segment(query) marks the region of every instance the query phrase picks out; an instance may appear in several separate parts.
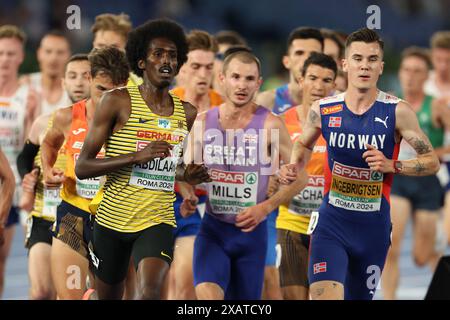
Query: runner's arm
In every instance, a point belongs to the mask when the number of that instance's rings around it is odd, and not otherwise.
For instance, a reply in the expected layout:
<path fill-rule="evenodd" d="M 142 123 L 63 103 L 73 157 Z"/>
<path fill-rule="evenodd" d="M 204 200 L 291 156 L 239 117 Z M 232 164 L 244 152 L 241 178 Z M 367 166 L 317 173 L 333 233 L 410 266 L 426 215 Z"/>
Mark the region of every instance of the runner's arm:
<path fill-rule="evenodd" d="M 190 127 L 191 131 L 187 139 L 186 148 L 186 154 L 184 157 L 184 162 L 180 164 L 177 168 L 176 180 L 181 182 L 182 181 L 186 182 L 191 185 L 195 185 L 204 182 L 211 182 L 207 167 L 203 165 L 202 151 L 201 147 L 202 143 L 203 130 L 202 127 L 203 115 L 200 115 L 197 121 L 191 121 L 192 125 Z M 195 120 L 195 117 L 190 120 Z"/>
<path fill-rule="evenodd" d="M 143 163 L 151 160 L 144 157 L 143 152 L 134 152 L 120 156 L 100 159 L 96 157 L 108 138 L 113 132 L 120 116 L 122 110 L 130 110 L 130 100 L 126 89 L 118 89 L 105 92 L 97 105 L 91 127 L 89 129 L 78 159 L 76 165 L 75 172 L 78 178 L 83 179 L 91 177 L 98 177 L 132 164 Z"/>
<path fill-rule="evenodd" d="M 293 150 L 291 156 L 291 164 L 282 166 L 279 173 L 280 181 L 281 184 L 290 184 L 298 179 L 297 172 L 304 170 L 306 164 L 310 159 L 312 151 L 317 140 L 320 136 L 321 130 L 320 107 L 319 102 L 314 102 L 308 114 L 305 126 L 302 133 L 294 142 Z M 303 172 L 301 176 L 306 175 Z"/>
<path fill-rule="evenodd" d="M 72 108 L 64 108 L 56 111 L 52 127 L 48 130 L 42 142 L 41 149 L 41 158 L 43 174 L 45 180 L 46 173 L 51 172 L 56 161 L 58 153 L 64 142 L 65 138 L 65 133 L 70 126 L 71 121 L 72 117 Z"/>
<path fill-rule="evenodd" d="M 439 170 L 440 166 L 439 160 L 427 136 L 423 132 L 420 127 L 415 113 L 406 102 L 400 101 L 396 108 L 396 128 L 400 135 L 404 139 L 413 147 L 417 154 L 417 158 L 406 160 L 402 160 L 398 161 L 390 160 L 391 163 L 392 173 L 396 172 L 394 165 L 396 166 L 399 174 L 411 176 L 423 176 L 435 174 Z"/>
<path fill-rule="evenodd" d="M 7 159 L 0 148 L 0 182 L 1 180 L 0 189 L 0 195 L 1 193 L 0 202 L 0 228 L 4 227 L 7 219 L 12 202 L 14 193 L 15 185 L 15 178 L 11 168 Z"/>
<path fill-rule="evenodd" d="M 298 164 L 306 164 L 309 160 L 313 149 L 316 142 L 320 136 L 321 132 L 321 124 L 320 109 L 319 102 L 317 101 L 312 104 L 310 111 L 308 113 L 306 123 L 302 133 L 295 141 L 293 146 L 293 150 L 291 156 L 291 163 Z"/>
<path fill-rule="evenodd" d="M 48 122 L 49 116 L 47 115 L 41 115 L 34 121 L 32 126 L 27 140 L 26 140 L 22 150 L 19 154 L 17 158 L 17 165 L 18 171 L 22 179 L 23 179 L 25 175 L 31 171 L 33 167 L 34 159 L 38 152 L 40 147 L 40 138 L 46 130 Z"/>
<path fill-rule="evenodd" d="M 274 194 L 262 203 L 262 205 L 266 206 L 267 213 L 270 213 L 284 203 L 288 203 L 298 192 L 306 186 L 308 177 L 305 170 L 300 170 L 302 171 L 298 171 L 297 178 L 292 184 L 288 185 L 281 185 L 275 194 Z M 290 159 L 292 147 L 291 139 L 287 129 L 283 121 L 279 117 L 273 116 L 277 120 L 273 121 L 275 125 L 274 129 L 278 129 L 280 134 L 279 135 L 279 140 L 280 158 L 282 163 L 288 163 Z"/>

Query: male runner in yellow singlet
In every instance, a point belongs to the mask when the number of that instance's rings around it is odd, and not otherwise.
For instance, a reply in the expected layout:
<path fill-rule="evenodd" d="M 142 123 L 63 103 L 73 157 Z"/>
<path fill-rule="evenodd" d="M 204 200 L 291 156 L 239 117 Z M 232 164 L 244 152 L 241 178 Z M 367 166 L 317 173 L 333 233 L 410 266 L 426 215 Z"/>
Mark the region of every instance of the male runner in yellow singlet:
<path fill-rule="evenodd" d="M 169 93 L 169 85 L 187 58 L 188 48 L 184 32 L 178 24 L 169 20 L 152 20 L 130 32 L 126 49 L 128 60 L 133 71 L 145 80 L 141 86 L 131 86 L 109 92 L 102 99 L 95 115 L 93 126 L 83 147 L 75 172 L 79 178 L 97 177 L 106 174 L 105 192 L 98 208 L 94 228 L 93 247 L 90 253 L 95 269 L 97 290 L 99 299 L 121 299 L 129 260 L 132 255 L 137 271 L 137 298 L 142 299 L 159 299 L 162 284 L 172 259 L 173 245 L 172 229 L 175 225 L 173 206 L 175 179 L 195 184 L 210 180 L 205 167 L 201 165 L 178 165 L 184 139 L 194 122 L 197 112 L 195 107 L 188 103 L 182 103 L 176 96 Z M 105 142 L 107 146 L 105 159 L 95 159 Z"/>

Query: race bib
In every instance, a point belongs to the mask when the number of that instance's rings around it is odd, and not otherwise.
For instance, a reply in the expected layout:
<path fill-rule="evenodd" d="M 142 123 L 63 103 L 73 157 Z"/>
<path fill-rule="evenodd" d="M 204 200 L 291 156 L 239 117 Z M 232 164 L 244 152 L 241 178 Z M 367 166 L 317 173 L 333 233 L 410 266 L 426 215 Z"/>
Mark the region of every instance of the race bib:
<path fill-rule="evenodd" d="M 56 215 L 57 207 L 61 202 L 60 193 L 60 188 L 44 188 L 43 193 L 43 208 L 42 215 L 49 218 L 56 219 Z"/>
<path fill-rule="evenodd" d="M 130 185 L 152 190 L 157 190 L 173 192 L 174 190 L 176 170 L 182 146 L 181 144 L 176 144 L 171 151 L 171 156 L 163 159 L 159 158 L 156 158 L 146 163 L 134 165 L 130 177 L 129 183 Z M 138 151 L 144 148 L 149 142 L 141 142 L 142 146 L 138 147 Z"/>
<path fill-rule="evenodd" d="M 100 188 L 102 183 L 102 177 L 96 177 L 94 178 L 90 178 L 81 180 L 81 179 L 76 178 L 76 190 L 78 195 L 83 198 L 88 199 L 93 199 Z"/>
<path fill-rule="evenodd" d="M 258 172 L 228 172 L 214 169 L 210 171 L 212 182 L 208 184 L 208 199 L 213 213 L 218 214 L 229 214 L 236 215 L 248 207 L 256 205 L 257 201 L 258 183 Z"/>
<path fill-rule="evenodd" d="M 322 202 L 325 182 L 325 178 L 322 176 L 316 176 L 310 175 L 308 179 L 308 185 L 298 194 L 292 199 L 289 205 L 288 211 L 293 214 L 300 215 L 310 215 L 312 211 L 318 210 Z"/>
<path fill-rule="evenodd" d="M 84 179 L 80 179 L 76 176 L 76 189 L 77 195 L 83 198 L 88 199 L 93 199 L 103 184 L 106 178 L 103 176 L 99 177 L 96 177 Z M 96 157 L 97 158 L 101 159 L 105 157 L 105 150 L 103 146 L 99 152 Z M 75 165 L 79 157 L 79 152 L 74 155 L 74 163 Z"/>
<path fill-rule="evenodd" d="M 329 196 L 329 203 L 336 207 L 351 210 L 365 212 L 369 212 L 380 211 L 381 203 L 383 180 L 383 174 L 366 168 L 360 168 L 348 166 L 335 162 L 334 163 L 332 173 L 332 181 Z"/>

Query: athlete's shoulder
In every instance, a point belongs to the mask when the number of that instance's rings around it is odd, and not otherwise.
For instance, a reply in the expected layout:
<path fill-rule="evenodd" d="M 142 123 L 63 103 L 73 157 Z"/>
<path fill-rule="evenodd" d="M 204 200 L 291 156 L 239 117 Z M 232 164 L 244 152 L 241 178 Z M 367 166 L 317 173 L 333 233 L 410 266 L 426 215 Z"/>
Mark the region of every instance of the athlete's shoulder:
<path fill-rule="evenodd" d="M 120 87 L 109 90 L 105 92 L 102 96 L 100 100 L 100 105 L 104 105 L 107 104 L 109 108 L 111 105 L 114 109 L 123 107 L 125 105 L 130 105 L 130 96 L 127 85 L 123 87 Z"/>
<path fill-rule="evenodd" d="M 213 107 L 214 106 L 218 106 L 224 102 L 224 100 L 222 96 L 216 91 L 214 89 L 210 89 L 209 92 L 210 101 L 210 105 Z"/>
<path fill-rule="evenodd" d="M 170 90 L 170 93 L 176 96 L 181 100 L 185 99 L 184 98 L 185 90 L 184 88 L 179 86 L 180 87 L 176 87 Z"/>
<path fill-rule="evenodd" d="M 189 131 L 193 124 L 196 119 L 197 115 L 197 108 L 195 107 L 190 103 L 185 101 L 181 101 L 182 104 L 185 112 L 188 129 L 189 129 Z"/>
<path fill-rule="evenodd" d="M 53 127 L 64 127 L 69 126 L 72 120 L 72 114 L 74 105 L 70 105 L 72 106 L 61 108 L 59 109 L 54 112 L 53 121 Z"/>
<path fill-rule="evenodd" d="M 383 103 L 388 104 L 397 104 L 402 101 L 404 102 L 405 101 L 396 96 L 389 93 L 384 92 L 380 90 L 379 92 L 376 100 Z"/>
<path fill-rule="evenodd" d="M 282 117 L 271 112 L 267 110 L 267 114 L 268 112 L 265 122 L 265 128 L 268 129 L 279 129 L 283 127 L 285 127 L 285 125 L 284 121 Z"/>
<path fill-rule="evenodd" d="M 344 102 L 345 92 L 341 92 L 341 93 L 331 96 L 323 98 L 319 100 L 319 105 L 327 105 L 336 103 L 340 103 Z"/>
<path fill-rule="evenodd" d="M 256 104 L 260 105 L 266 108 L 267 109 L 272 110 L 275 100 L 276 93 L 276 89 L 269 89 L 271 90 L 264 91 L 260 93 L 256 96 L 256 101 L 255 99 Z"/>

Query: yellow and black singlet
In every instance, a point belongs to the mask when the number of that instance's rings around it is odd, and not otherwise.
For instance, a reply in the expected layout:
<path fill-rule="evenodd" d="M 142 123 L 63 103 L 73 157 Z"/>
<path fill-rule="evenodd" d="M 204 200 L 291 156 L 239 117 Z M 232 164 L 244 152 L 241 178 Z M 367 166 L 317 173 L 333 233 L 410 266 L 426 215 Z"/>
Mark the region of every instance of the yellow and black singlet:
<path fill-rule="evenodd" d="M 56 220 L 56 204 L 60 202 L 59 189 L 56 190 L 57 194 L 54 194 L 55 190 L 45 190 L 47 194 L 44 197 L 44 190 L 43 177 L 41 157 L 41 153 L 42 147 L 40 147 L 34 159 L 34 168 L 41 168 L 36 187 L 35 200 L 33 209 L 30 214 L 33 216 L 41 218 L 53 222 Z M 54 167 L 60 169 L 64 171 L 66 166 L 66 157 L 65 146 L 63 145 L 59 151 L 57 157 Z M 52 127 L 53 123 L 54 113 L 50 117 L 47 126 L 46 131 Z"/>
<path fill-rule="evenodd" d="M 143 149 L 150 143 L 157 140 L 163 140 L 174 146 L 170 157 L 163 159 L 157 158 L 142 165 L 130 165 L 108 174 L 104 188 L 104 194 L 96 213 L 96 222 L 107 228 L 126 233 L 137 232 L 152 226 L 164 223 L 175 226 L 173 203 L 175 199 L 174 189 L 176 168 L 182 149 L 183 142 L 188 132 L 185 111 L 179 98 L 171 94 L 174 104 L 174 110 L 171 116 L 163 116 L 153 113 L 143 99 L 137 86 L 127 86 L 131 101 L 131 112 L 128 120 L 122 129 L 111 135 L 106 143 L 106 157 L 114 157 L 135 152 Z"/>

